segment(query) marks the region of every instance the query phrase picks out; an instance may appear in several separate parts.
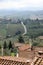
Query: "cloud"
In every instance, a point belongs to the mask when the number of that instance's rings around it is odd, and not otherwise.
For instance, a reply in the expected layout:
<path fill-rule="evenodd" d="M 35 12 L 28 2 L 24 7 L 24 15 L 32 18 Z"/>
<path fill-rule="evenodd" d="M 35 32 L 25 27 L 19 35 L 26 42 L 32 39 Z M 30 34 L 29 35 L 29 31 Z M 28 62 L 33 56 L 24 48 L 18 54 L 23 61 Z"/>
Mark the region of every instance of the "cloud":
<path fill-rule="evenodd" d="M 18 9 L 16 10 L 23 9 L 43 9 L 43 0 L 0 0 L 0 9 Z"/>
<path fill-rule="evenodd" d="M 0 0 L 0 2 L 7 1 L 5 0 Z"/>

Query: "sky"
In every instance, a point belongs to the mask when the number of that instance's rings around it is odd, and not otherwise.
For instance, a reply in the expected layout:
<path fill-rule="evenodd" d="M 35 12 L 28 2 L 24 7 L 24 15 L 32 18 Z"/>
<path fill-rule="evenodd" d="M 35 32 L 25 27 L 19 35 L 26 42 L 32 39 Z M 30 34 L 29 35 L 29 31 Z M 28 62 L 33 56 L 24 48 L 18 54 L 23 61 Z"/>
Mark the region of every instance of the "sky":
<path fill-rule="evenodd" d="M 7 10 L 5 9 L 10 10 L 10 9 L 17 10 L 43 10 L 43 0 L 0 0 L 0 10 L 4 9 Z"/>

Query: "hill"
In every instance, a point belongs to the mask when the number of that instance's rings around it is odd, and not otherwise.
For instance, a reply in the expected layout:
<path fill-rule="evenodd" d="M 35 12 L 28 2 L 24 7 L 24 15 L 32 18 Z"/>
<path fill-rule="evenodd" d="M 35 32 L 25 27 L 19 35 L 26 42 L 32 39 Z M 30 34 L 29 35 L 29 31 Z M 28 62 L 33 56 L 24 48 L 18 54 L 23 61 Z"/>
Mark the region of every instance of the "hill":
<path fill-rule="evenodd" d="M 0 16 L 5 17 L 9 17 L 13 18 L 11 17 L 19 18 L 23 18 L 21 17 L 26 18 L 38 18 L 36 17 L 41 18 L 43 18 L 43 10 L 35 11 L 22 11 L 10 10 L 0 10 Z"/>

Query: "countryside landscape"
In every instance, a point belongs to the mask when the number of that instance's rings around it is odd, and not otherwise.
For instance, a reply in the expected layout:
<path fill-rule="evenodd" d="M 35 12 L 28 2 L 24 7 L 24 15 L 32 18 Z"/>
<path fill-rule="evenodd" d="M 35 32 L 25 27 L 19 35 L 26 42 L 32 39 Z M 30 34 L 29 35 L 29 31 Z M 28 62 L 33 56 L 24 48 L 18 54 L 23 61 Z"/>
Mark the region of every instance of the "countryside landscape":
<path fill-rule="evenodd" d="M 20 15 L 21 17 L 20 18 L 18 17 L 17 18 L 13 16 L 12 18 L 10 14 L 10 17 L 7 16 L 6 17 L 0 17 L 0 56 L 12 56 L 12 57 L 16 57 L 17 56 L 18 57 L 19 56 L 19 57 L 22 57 L 27 59 L 30 59 L 33 60 L 34 55 L 36 57 L 35 59 L 40 59 L 36 62 L 36 60 L 33 62 L 36 63 L 36 65 L 37 65 L 37 62 L 39 64 L 40 63 L 40 65 L 41 65 L 41 63 L 42 61 L 41 60 L 43 59 L 41 58 L 43 56 L 41 55 L 41 57 L 40 57 L 40 55 L 37 58 L 38 52 L 39 54 L 43 54 L 43 19 L 41 18 L 43 16 L 40 14 L 40 16 L 38 15 L 38 17 L 36 17 L 36 14 L 33 13 L 35 17 L 34 19 L 31 17 L 30 19 L 28 14 L 26 18 L 25 17 L 24 18 Z M 26 50 L 28 50 L 28 54 Z M 38 18 L 39 16 L 40 18 Z M 22 49 L 24 49 L 23 51 Z M 26 54 L 24 55 L 24 53 Z M 30 63 L 33 64 L 33 63 Z M 42 12 L 40 11 L 42 13 Z M 35 51 L 35 50 L 37 50 Z M 7 51 L 9 51 L 7 52 Z M 40 52 L 40 51 L 42 51 Z M 4 63 L 4 61 L 3 62 Z M 29 13 L 29 12 L 28 12 Z M 26 15 L 26 14 L 25 14 Z M 31 15 L 30 15 L 31 16 Z M 41 17 L 40 16 L 41 16 Z M 22 18 L 21 18 L 22 17 Z M 42 52 L 42 53 L 41 52 Z M 9 58 L 9 57 L 8 57 Z M 39 57 L 40 57 L 40 58 Z M 43 63 L 42 64 L 43 64 Z"/>
<path fill-rule="evenodd" d="M 0 65 L 43 65 L 43 0 L 0 0 Z"/>

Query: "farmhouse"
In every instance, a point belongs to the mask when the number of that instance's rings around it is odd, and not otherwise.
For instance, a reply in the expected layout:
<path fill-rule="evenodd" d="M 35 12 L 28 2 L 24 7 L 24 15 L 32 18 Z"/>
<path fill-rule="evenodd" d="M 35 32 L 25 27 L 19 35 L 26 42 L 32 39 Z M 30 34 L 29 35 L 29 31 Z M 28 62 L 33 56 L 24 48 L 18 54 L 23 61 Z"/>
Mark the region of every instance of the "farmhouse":
<path fill-rule="evenodd" d="M 15 48 L 16 47 L 19 47 L 23 45 L 25 43 L 14 43 Z"/>
<path fill-rule="evenodd" d="M 43 47 L 34 47 L 35 56 L 43 57 Z"/>
<path fill-rule="evenodd" d="M 30 45 L 28 44 L 23 44 L 22 46 L 18 47 L 18 51 L 19 57 L 28 58 L 28 59 L 32 59 L 34 57 L 33 53 L 34 54 L 33 50 L 32 50 Z"/>

